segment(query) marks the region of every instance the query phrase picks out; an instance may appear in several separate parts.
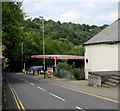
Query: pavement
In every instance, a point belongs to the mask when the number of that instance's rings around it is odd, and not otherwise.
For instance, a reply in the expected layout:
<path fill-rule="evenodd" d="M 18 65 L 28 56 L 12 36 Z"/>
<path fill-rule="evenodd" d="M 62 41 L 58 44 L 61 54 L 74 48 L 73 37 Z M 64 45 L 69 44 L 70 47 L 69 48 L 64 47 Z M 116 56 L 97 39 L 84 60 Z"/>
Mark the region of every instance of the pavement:
<path fill-rule="evenodd" d="M 107 88 L 103 87 L 88 86 L 88 80 L 73 80 L 61 78 L 54 77 L 52 78 L 46 78 L 46 79 L 35 76 L 33 76 L 33 78 L 40 79 L 43 81 L 44 81 L 57 84 L 60 85 L 68 87 L 73 89 L 82 91 L 90 93 L 101 96 L 113 99 L 120 101 L 119 94 L 120 88 L 116 87 Z"/>

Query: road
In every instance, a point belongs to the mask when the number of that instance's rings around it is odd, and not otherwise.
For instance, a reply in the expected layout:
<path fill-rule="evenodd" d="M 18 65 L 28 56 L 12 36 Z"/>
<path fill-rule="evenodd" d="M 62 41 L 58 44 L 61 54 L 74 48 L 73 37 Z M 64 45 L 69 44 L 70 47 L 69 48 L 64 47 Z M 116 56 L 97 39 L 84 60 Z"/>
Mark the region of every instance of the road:
<path fill-rule="evenodd" d="M 13 93 L 14 91 L 18 98 L 18 102 L 19 100 L 21 104 L 21 108 L 28 109 L 77 109 L 83 111 L 85 111 L 89 109 L 111 109 L 111 111 L 113 111 L 113 109 L 118 109 L 118 103 L 103 99 L 93 96 L 79 92 L 71 90 L 67 88 L 58 86 L 42 80 L 40 78 L 39 80 L 32 77 L 32 76 L 21 74 L 20 75 L 14 74 L 6 74 L 6 77 L 9 82 L 11 89 L 13 89 Z M 11 91 L 12 93 L 12 90 Z M 13 94 L 14 96 L 14 93 Z M 17 102 L 16 103 L 17 105 Z M 18 108 L 19 110 L 19 107 Z"/>

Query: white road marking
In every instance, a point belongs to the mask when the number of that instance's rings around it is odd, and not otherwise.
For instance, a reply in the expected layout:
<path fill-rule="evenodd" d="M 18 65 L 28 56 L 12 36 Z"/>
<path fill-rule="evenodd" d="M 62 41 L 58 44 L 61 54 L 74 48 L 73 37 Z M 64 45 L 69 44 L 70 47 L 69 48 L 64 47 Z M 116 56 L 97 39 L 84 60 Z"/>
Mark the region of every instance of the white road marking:
<path fill-rule="evenodd" d="M 82 111 L 86 111 L 81 108 L 77 106 L 76 107 L 76 108 Z"/>
<path fill-rule="evenodd" d="M 32 84 L 31 82 L 30 84 L 34 86 L 33 82 Z"/>
<path fill-rule="evenodd" d="M 63 101 L 64 101 L 66 100 L 52 93 L 50 93 L 51 95 Z"/>
<path fill-rule="evenodd" d="M 88 109 L 86 106 L 85 109 Z"/>
<path fill-rule="evenodd" d="M 27 83 L 29 82 L 25 80 L 26 84 Z"/>
<path fill-rule="evenodd" d="M 46 91 L 46 90 L 38 86 L 37 88 L 41 89 L 42 91 Z"/>

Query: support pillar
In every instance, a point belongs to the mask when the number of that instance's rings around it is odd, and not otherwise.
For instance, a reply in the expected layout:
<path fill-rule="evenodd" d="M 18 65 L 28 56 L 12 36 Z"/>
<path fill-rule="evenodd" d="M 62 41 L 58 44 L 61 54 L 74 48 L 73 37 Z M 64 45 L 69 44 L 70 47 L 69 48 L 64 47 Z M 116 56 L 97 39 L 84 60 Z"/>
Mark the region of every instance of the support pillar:
<path fill-rule="evenodd" d="M 56 58 L 54 58 L 54 65 L 56 68 Z"/>

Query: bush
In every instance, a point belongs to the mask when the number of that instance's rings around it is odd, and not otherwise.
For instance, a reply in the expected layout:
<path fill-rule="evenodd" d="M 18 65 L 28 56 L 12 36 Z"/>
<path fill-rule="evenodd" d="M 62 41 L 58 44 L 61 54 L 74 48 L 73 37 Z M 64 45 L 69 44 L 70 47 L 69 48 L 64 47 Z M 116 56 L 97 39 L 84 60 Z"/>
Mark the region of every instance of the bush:
<path fill-rule="evenodd" d="M 75 68 L 72 70 L 72 73 L 77 80 L 80 80 L 81 79 L 80 74 L 80 73 L 79 69 Z"/>
<path fill-rule="evenodd" d="M 68 66 L 67 62 L 59 62 L 57 66 L 58 77 L 64 78 L 62 77 L 67 77 L 68 74 L 65 72 L 69 70 L 69 64 Z"/>
<path fill-rule="evenodd" d="M 75 79 L 80 80 L 84 80 L 85 79 L 85 75 L 83 71 L 80 72 L 80 70 L 76 68 L 75 67 L 75 63 L 71 64 L 73 65 L 68 65 L 67 62 L 59 62 L 57 66 L 57 71 L 58 77 L 64 78 L 74 78 L 75 77 Z M 74 76 L 74 77 L 73 77 L 73 76 Z"/>
<path fill-rule="evenodd" d="M 83 74 L 80 74 L 81 78 L 81 80 L 85 80 L 85 73 L 81 73 Z"/>
<path fill-rule="evenodd" d="M 65 70 L 69 70 L 69 65 L 65 62 L 59 62 L 57 66 L 58 71 L 59 70 L 64 69 Z"/>

